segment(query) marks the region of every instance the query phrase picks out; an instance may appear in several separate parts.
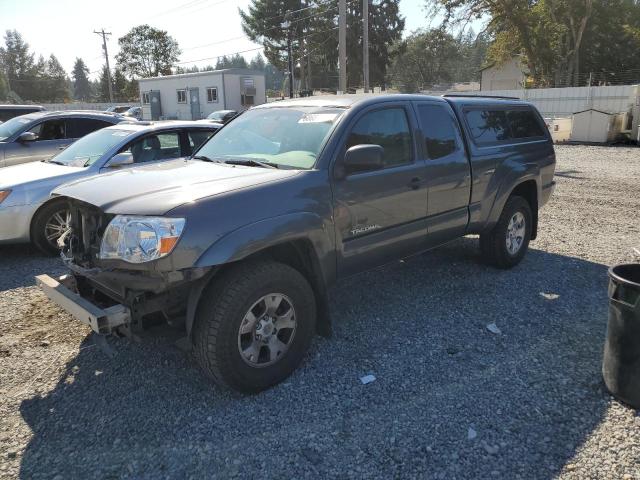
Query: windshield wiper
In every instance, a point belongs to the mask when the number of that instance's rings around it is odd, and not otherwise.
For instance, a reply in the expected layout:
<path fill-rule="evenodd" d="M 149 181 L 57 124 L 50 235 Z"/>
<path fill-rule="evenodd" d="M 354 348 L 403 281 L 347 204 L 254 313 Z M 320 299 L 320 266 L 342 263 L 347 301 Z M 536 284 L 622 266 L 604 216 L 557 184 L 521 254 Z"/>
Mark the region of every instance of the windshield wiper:
<path fill-rule="evenodd" d="M 47 163 L 49 163 L 65 166 L 67 165 L 65 163 L 53 160 L 48 160 Z"/>
<path fill-rule="evenodd" d="M 255 166 L 265 168 L 277 169 L 279 168 L 278 164 L 262 161 L 256 159 L 250 158 L 246 158 L 242 159 L 229 159 L 224 161 L 225 164 L 238 165 L 251 166 Z"/>
<path fill-rule="evenodd" d="M 215 163 L 221 163 L 219 160 L 215 160 L 207 156 L 201 155 L 197 155 L 190 158 L 193 159 L 205 161 Z"/>

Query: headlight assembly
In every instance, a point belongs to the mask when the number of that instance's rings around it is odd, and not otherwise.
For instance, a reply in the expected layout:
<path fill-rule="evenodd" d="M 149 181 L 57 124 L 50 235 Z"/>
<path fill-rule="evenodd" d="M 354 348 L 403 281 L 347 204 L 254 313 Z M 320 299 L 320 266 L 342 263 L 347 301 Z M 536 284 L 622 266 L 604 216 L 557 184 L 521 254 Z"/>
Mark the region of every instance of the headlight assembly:
<path fill-rule="evenodd" d="M 0 204 L 10 195 L 12 191 L 10 190 L 0 190 Z"/>
<path fill-rule="evenodd" d="M 103 237 L 100 252 L 100 259 L 118 259 L 133 263 L 143 263 L 161 258 L 171 253 L 182 233 L 186 220 L 182 218 L 174 218 L 118 215 L 108 224 Z"/>

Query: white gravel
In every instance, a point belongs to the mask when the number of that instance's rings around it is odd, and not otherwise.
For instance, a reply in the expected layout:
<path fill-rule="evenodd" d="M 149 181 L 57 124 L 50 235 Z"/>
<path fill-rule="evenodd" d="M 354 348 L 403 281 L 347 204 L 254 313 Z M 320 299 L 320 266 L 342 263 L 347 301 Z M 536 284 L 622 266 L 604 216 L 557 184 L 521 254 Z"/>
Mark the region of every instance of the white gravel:
<path fill-rule="evenodd" d="M 258 396 L 242 397 L 209 385 L 188 356 L 173 346 L 175 331 L 160 329 L 138 344 L 127 340 L 108 340 L 114 355 L 108 355 L 87 331 L 50 303 L 33 286 L 33 274 L 62 272 L 58 260 L 41 258 L 26 247 L 0 247 L 0 478 L 381 478 L 599 478 L 640 479 L 640 415 L 610 397 L 602 386 L 600 367 L 607 316 L 607 267 L 633 258 L 632 248 L 640 245 L 640 148 L 558 146 L 557 192 L 540 217 L 540 236 L 521 265 L 508 272 L 491 269 L 479 261 L 476 238 L 465 238 L 439 250 L 340 283 L 331 295 L 335 331 L 332 339 L 317 338 L 306 362 L 287 382 Z M 364 386 L 360 379 L 373 374 L 376 380 Z M 486 330 L 493 323 L 500 334 Z"/>

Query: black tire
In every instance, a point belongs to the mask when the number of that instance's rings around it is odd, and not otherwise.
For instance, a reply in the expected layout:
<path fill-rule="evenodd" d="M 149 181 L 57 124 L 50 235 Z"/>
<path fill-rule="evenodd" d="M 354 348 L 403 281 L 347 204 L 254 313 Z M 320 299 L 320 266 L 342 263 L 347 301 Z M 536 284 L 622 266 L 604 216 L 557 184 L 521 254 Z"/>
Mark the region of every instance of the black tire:
<path fill-rule="evenodd" d="M 215 278 L 204 290 L 197 310 L 192 336 L 195 358 L 207 376 L 219 385 L 237 390 L 244 393 L 257 393 L 279 383 L 289 376 L 301 363 L 314 335 L 316 319 L 316 307 L 314 294 L 308 282 L 302 274 L 287 265 L 268 260 L 258 260 L 238 264 Z M 245 316 L 255 303 L 272 293 L 280 293 L 286 296 L 295 312 L 296 325 L 287 350 L 272 365 L 257 367 L 249 364 L 240 353 L 239 331 Z"/>
<path fill-rule="evenodd" d="M 480 245 L 483 258 L 486 262 L 498 268 L 507 269 L 514 267 L 521 261 L 527 251 L 531 236 L 533 215 L 529 203 L 523 198 L 519 196 L 513 196 L 508 199 L 498 220 L 493 229 L 480 235 Z M 511 220 L 517 213 L 523 214 L 525 224 L 525 229 L 521 244 L 517 252 L 511 253 L 507 247 L 508 228 Z"/>
<path fill-rule="evenodd" d="M 38 210 L 34 216 L 31 226 L 31 241 L 43 254 L 51 256 L 58 255 L 60 250 L 55 243 L 50 242 L 47 238 L 47 225 L 52 218 L 57 214 L 65 218 L 68 207 L 66 203 L 62 201 L 51 201 Z"/>

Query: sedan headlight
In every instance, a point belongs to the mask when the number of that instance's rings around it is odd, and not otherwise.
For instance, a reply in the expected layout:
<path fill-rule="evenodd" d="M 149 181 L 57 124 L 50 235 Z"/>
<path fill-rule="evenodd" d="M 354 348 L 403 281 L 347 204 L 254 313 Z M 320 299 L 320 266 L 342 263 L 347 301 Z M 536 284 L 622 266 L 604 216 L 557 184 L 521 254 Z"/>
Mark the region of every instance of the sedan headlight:
<path fill-rule="evenodd" d="M 108 224 L 103 237 L 100 252 L 100 259 L 118 259 L 133 263 L 143 263 L 161 258 L 171 253 L 182 233 L 186 220 L 182 218 L 174 218 L 118 215 Z"/>
<path fill-rule="evenodd" d="M 0 204 L 10 195 L 12 191 L 10 190 L 0 190 Z"/>

